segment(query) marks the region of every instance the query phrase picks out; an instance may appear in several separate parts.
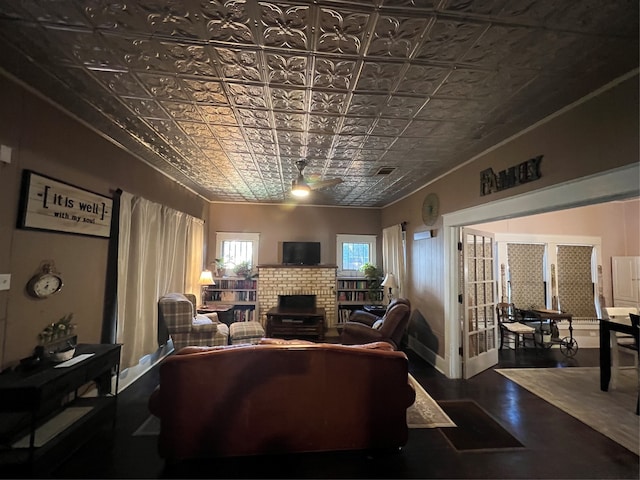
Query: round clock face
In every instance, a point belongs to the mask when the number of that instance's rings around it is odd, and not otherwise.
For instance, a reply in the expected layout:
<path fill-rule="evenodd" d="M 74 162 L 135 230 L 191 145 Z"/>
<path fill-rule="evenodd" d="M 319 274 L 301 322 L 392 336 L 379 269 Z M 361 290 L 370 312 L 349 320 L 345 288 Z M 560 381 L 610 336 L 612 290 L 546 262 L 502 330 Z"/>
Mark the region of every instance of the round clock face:
<path fill-rule="evenodd" d="M 423 202 L 422 211 L 422 216 L 423 220 L 426 225 L 433 225 L 436 221 L 438 217 L 439 213 L 439 201 L 438 196 L 434 193 L 429 193 L 425 198 Z"/>
<path fill-rule="evenodd" d="M 61 277 L 52 273 L 43 273 L 32 278 L 27 287 L 28 293 L 38 298 L 45 298 L 61 290 L 63 283 Z"/>

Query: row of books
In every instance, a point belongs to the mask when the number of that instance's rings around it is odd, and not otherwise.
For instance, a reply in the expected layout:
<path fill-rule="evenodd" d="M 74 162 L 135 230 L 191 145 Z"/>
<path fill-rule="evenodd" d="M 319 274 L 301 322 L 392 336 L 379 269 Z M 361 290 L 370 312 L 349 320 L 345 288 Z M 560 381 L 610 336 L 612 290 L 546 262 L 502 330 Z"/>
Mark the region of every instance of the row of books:
<path fill-rule="evenodd" d="M 375 302 L 383 300 L 383 291 L 368 292 L 370 291 L 338 291 L 338 300 L 341 301 Z"/>
<path fill-rule="evenodd" d="M 255 309 L 234 309 L 233 316 L 234 314 L 234 321 L 237 322 L 256 321 Z"/>
<path fill-rule="evenodd" d="M 214 291 L 208 290 L 205 295 L 205 301 L 218 302 L 218 301 L 225 302 L 255 302 L 257 298 L 257 291 L 219 291 L 221 290 Z"/>
<path fill-rule="evenodd" d="M 366 280 L 338 280 L 338 289 L 342 288 L 349 289 L 365 289 L 365 290 L 369 288 L 369 282 Z"/>
<path fill-rule="evenodd" d="M 209 290 L 218 289 L 253 290 L 257 289 L 257 280 L 253 279 L 215 279 L 215 285 L 209 286 L 206 288 Z"/>
<path fill-rule="evenodd" d="M 347 322 L 353 310 L 349 309 L 339 309 L 338 312 L 338 320 L 337 318 L 338 323 L 342 323 Z"/>

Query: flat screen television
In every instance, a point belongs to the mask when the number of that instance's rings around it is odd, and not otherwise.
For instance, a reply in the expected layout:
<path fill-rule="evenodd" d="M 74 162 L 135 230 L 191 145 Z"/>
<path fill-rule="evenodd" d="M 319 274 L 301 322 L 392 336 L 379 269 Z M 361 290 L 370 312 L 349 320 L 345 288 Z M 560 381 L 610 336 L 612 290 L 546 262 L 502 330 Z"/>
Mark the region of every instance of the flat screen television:
<path fill-rule="evenodd" d="M 283 242 L 282 259 L 283 264 L 288 265 L 316 265 L 320 264 L 321 254 L 321 246 L 320 242 Z"/>

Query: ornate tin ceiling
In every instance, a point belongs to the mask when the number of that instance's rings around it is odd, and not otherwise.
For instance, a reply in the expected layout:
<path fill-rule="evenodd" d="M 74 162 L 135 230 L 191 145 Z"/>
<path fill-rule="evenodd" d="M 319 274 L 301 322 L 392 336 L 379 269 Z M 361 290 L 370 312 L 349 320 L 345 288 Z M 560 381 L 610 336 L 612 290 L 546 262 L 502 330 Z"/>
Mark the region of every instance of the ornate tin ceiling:
<path fill-rule="evenodd" d="M 351 206 L 383 206 L 409 193 L 476 154 L 638 66 L 638 0 L 390 0 L 269 2 L 253 0 L 117 1 L 3 0 L 0 4 L 0 66 L 144 160 L 209 200 L 240 202 L 289 202 L 291 183 L 298 173 L 294 163 L 302 157 L 308 161 L 304 174 L 310 179 L 342 178 L 341 184 L 314 192 L 308 203 Z M 384 166 L 392 173 L 376 174 Z"/>

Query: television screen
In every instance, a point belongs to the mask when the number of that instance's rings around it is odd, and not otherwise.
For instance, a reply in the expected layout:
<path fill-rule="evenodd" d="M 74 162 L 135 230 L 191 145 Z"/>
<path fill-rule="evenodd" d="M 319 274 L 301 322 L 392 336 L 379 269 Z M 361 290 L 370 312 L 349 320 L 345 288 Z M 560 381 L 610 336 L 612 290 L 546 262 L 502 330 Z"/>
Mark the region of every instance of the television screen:
<path fill-rule="evenodd" d="M 320 242 L 283 242 L 283 264 L 292 265 L 316 265 L 320 264 Z"/>

